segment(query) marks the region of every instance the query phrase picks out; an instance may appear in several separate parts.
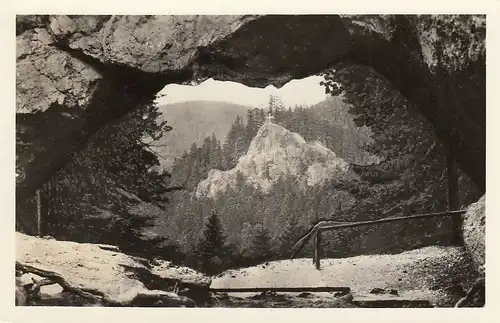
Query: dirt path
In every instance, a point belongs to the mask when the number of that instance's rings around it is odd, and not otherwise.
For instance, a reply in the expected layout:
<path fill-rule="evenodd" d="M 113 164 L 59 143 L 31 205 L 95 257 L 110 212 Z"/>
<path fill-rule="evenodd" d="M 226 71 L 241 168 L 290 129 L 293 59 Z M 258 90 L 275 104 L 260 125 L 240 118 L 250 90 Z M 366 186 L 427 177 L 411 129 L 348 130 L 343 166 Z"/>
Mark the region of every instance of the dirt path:
<path fill-rule="evenodd" d="M 471 261 L 460 247 L 440 247 L 434 246 L 414 250 L 394 255 L 368 255 L 338 259 L 322 259 L 320 271 L 315 269 L 311 259 L 300 259 L 277 261 L 253 267 L 228 271 L 213 279 L 211 288 L 259 287 L 290 287 L 313 286 L 327 286 L 350 287 L 353 295 L 367 295 L 373 288 L 396 289 L 402 298 L 427 300 L 438 306 L 449 306 L 457 299 L 460 288 L 468 289 L 474 278 Z"/>

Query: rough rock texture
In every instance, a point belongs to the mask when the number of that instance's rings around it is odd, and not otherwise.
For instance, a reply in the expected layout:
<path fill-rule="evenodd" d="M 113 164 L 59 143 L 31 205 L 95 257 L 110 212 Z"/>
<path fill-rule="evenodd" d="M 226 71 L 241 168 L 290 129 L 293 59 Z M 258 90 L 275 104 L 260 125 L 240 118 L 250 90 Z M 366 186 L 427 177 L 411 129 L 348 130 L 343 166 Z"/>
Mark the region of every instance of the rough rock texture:
<path fill-rule="evenodd" d="M 476 266 L 476 268 L 480 273 L 484 274 L 485 256 L 485 195 L 479 201 L 469 206 L 464 216 L 463 229 L 463 237 L 465 246 L 472 258 Z"/>
<path fill-rule="evenodd" d="M 367 127 L 371 133 L 371 141 L 364 146 L 368 152 L 378 157 L 379 161 L 371 165 L 351 165 L 351 169 L 360 176 L 360 182 L 354 182 L 354 187 L 350 189 L 356 200 L 348 214 L 356 216 L 353 220 L 357 221 L 444 211 L 448 209 L 446 158 L 446 149 L 433 131 L 432 126 L 420 112 L 417 106 L 403 95 L 396 87 L 377 71 L 367 66 L 361 65 L 338 63 L 333 70 L 325 71 L 325 80 L 332 79 L 341 86 L 341 96 L 350 106 L 349 110 L 357 126 Z M 345 229 L 340 232 L 326 232 L 324 240 L 328 251 L 332 251 L 332 255 L 339 256 L 346 250 L 353 254 L 392 252 L 406 250 L 421 246 L 451 243 L 452 231 L 450 218 L 441 218 L 384 224 L 370 227 Z M 330 90 L 330 84 L 325 85 Z"/>
<path fill-rule="evenodd" d="M 444 19 L 428 16 L 290 16 L 18 16 L 16 25 L 17 61 L 16 100 L 17 198 L 29 195 L 68 161 L 72 153 L 100 127 L 139 105 L 147 103 L 166 84 L 196 82 L 210 77 L 263 87 L 269 84 L 281 85 L 290 80 L 317 73 L 337 62 L 349 62 L 371 66 L 392 82 L 404 95 L 417 104 L 421 112 L 433 123 L 436 133 L 451 147 L 461 166 L 484 192 L 485 172 L 484 158 L 485 154 L 485 50 L 483 45 L 485 34 L 484 17 L 454 16 Z M 434 36 L 437 24 L 444 24 L 444 32 Z M 432 53 L 436 53 L 437 65 L 433 64 Z M 442 115 L 450 117 L 443 122 Z"/>
<path fill-rule="evenodd" d="M 229 187 L 236 188 L 237 181 L 241 179 L 266 194 L 281 177 L 287 178 L 292 177 L 297 186 L 303 189 L 307 186 L 319 186 L 333 179 L 342 179 L 346 177 L 348 169 L 348 164 L 319 142 L 308 143 L 297 133 L 291 132 L 279 125 L 272 123 L 266 123 L 261 127 L 252 141 L 247 153 L 239 159 L 236 167 L 227 171 L 211 170 L 207 178 L 199 183 L 196 194 L 202 196 L 215 197 L 220 191 L 224 192 Z"/>
<path fill-rule="evenodd" d="M 156 295 L 171 298 L 174 302 L 170 305 L 175 305 L 175 301 L 181 304 L 189 300 L 172 292 L 176 285 L 179 290 L 184 290 L 184 294 L 189 294 L 198 297 L 197 301 L 201 302 L 203 297 L 207 298 L 211 279 L 189 268 L 179 268 L 165 261 L 156 261 L 152 264 L 147 261 L 130 256 L 119 252 L 102 249 L 99 245 L 63 241 L 49 240 L 16 233 L 16 261 L 20 264 L 58 273 L 69 283 L 82 289 L 93 291 L 97 295 L 104 295 L 113 302 L 125 303 L 135 305 L 146 305 L 144 304 L 135 304 L 138 299 L 138 295 Z M 42 286 L 41 292 L 49 295 L 53 298 L 63 298 L 62 289 L 58 285 Z M 18 278 L 18 286 L 27 285 L 33 277 L 39 281 L 41 278 L 31 274 L 24 274 Z M 22 293 L 18 293 L 21 298 Z"/>
<path fill-rule="evenodd" d="M 473 180 L 483 193 L 485 189 L 485 148 L 486 99 L 485 54 L 486 18 L 483 14 L 478 16 L 462 15 L 420 15 L 404 16 L 400 15 L 393 17 L 346 16 L 343 20 L 353 37 L 353 47 L 340 61 L 350 64 L 354 63 L 371 67 L 393 83 L 400 92 L 417 106 L 422 114 L 431 121 L 436 132 L 457 159 L 461 167 Z M 481 156 L 481 161 L 476 161 L 471 156 Z"/>

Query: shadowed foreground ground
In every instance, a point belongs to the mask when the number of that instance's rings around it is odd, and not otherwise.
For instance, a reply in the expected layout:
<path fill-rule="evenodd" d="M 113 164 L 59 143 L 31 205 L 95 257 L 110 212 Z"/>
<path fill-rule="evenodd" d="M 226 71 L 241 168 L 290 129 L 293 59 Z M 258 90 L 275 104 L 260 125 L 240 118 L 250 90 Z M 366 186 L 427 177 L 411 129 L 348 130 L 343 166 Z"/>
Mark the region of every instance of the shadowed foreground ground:
<path fill-rule="evenodd" d="M 349 287 L 355 300 L 371 296 L 370 291 L 375 288 L 396 290 L 400 297 L 389 295 L 383 297 L 410 300 L 426 300 L 435 306 L 451 307 L 472 284 L 474 279 L 473 265 L 461 247 L 438 247 L 434 246 L 414 250 L 394 255 L 368 255 L 339 259 L 322 259 L 320 271 L 315 269 L 310 259 L 297 259 L 271 262 L 250 268 L 228 271 L 213 279 L 211 288 L 328 286 Z M 216 302 L 221 306 L 268 307 L 357 307 L 344 297 L 334 297 L 331 293 L 304 294 L 299 297 L 297 293 L 285 295 L 269 295 L 264 297 L 249 293 L 237 293 L 226 295 L 218 295 Z"/>

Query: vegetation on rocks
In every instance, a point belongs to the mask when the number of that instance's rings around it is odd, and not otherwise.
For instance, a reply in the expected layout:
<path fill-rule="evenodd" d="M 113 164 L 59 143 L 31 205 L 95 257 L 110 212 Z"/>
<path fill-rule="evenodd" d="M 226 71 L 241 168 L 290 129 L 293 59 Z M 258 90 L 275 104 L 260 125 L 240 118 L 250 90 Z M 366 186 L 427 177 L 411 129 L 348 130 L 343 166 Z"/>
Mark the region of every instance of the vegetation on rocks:
<path fill-rule="evenodd" d="M 19 247 L 16 256 L 18 302 L 42 306 L 40 291 L 58 283 L 64 289 L 53 303 L 157 306 L 206 304 L 210 280 L 191 269 L 185 282 L 177 265 L 189 266 L 206 274 L 227 278 L 227 269 L 272 262 L 266 274 L 281 260 L 292 243 L 320 220 L 347 222 L 448 210 L 447 158 L 456 160 L 460 177 L 458 198 L 463 209 L 484 196 L 466 212 L 463 226 L 465 247 L 471 254 L 471 260 L 458 247 L 450 247 L 454 228 L 448 218 L 346 230 L 325 234 L 325 257 L 342 258 L 343 274 L 355 273 L 352 286 L 358 287 L 364 276 L 392 280 L 371 288 L 403 287 L 448 306 L 460 293 L 434 292 L 454 288 L 451 276 L 470 288 L 471 264 L 483 274 L 484 257 L 485 127 L 485 17 L 480 15 L 421 15 L 223 16 L 88 16 L 43 15 L 16 17 L 16 228 Z M 215 129 L 212 123 L 171 151 L 178 156 L 162 156 L 172 126 L 154 103 L 154 95 L 169 83 L 199 82 L 211 77 L 256 86 L 281 85 L 295 78 L 318 73 L 324 77 L 322 84 L 331 97 L 315 106 L 286 107 L 273 96 L 266 108 L 232 110 L 225 129 Z M 352 271 L 350 257 L 359 254 L 395 254 L 415 247 L 419 250 L 394 256 L 364 256 L 367 263 L 377 259 L 378 272 Z M 399 286 L 387 269 L 395 263 L 398 270 L 413 270 L 410 279 Z M 308 245 L 299 256 L 309 256 L 312 247 Z M 46 235 L 46 240 L 26 235 Z M 274 118 L 271 125 L 265 118 L 269 114 Z M 399 261 L 413 261 L 397 267 Z M 160 160 L 171 158 L 168 165 Z"/>

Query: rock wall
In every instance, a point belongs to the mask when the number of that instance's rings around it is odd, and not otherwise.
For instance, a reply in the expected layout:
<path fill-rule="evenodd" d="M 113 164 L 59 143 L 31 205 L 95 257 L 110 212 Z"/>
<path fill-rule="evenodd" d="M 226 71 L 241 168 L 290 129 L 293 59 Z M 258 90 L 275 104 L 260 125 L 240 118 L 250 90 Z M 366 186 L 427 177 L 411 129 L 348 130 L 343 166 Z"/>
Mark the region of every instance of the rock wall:
<path fill-rule="evenodd" d="M 484 274 L 485 256 L 485 204 L 485 195 L 475 203 L 471 204 L 464 215 L 463 230 L 463 236 L 465 247 L 471 256 L 478 271 Z"/>
<path fill-rule="evenodd" d="M 352 181 L 349 185 L 354 184 L 354 188 L 349 189 L 357 201 L 348 212 L 357 221 L 445 211 L 448 207 L 447 175 L 446 168 L 446 149 L 433 131 L 432 125 L 420 112 L 417 106 L 403 95 L 394 85 L 374 69 L 363 65 L 339 63 L 331 70 L 325 71 L 325 79 L 333 79 L 340 85 L 342 98 L 351 105 L 349 110 L 356 125 L 368 127 L 371 134 L 371 142 L 366 144 L 365 150 L 379 158 L 379 162 L 369 165 L 350 165 L 350 169 L 359 175 L 360 181 Z M 452 224 L 449 218 L 442 218 L 384 224 L 371 227 L 352 228 L 336 232 L 325 233 L 325 243 L 332 256 L 373 253 L 392 253 L 427 245 L 450 244 L 452 236 Z M 331 84 L 326 81 L 328 91 L 332 90 Z"/>
<path fill-rule="evenodd" d="M 434 126 L 434 130 L 453 152 L 463 169 L 484 192 L 485 165 L 485 17 L 468 16 L 351 16 L 253 16 L 18 16 L 16 23 L 17 58 L 16 101 L 16 186 L 18 199 L 30 195 L 72 156 L 98 128 L 118 118 L 135 107 L 153 99 L 155 94 L 168 83 L 198 82 L 211 77 L 262 87 L 272 84 L 280 86 L 292 79 L 315 74 L 338 62 L 351 62 L 372 67 L 391 82 L 408 98 L 413 101 Z"/>

